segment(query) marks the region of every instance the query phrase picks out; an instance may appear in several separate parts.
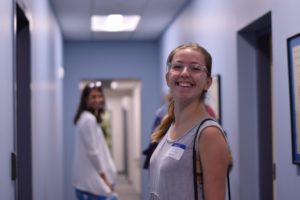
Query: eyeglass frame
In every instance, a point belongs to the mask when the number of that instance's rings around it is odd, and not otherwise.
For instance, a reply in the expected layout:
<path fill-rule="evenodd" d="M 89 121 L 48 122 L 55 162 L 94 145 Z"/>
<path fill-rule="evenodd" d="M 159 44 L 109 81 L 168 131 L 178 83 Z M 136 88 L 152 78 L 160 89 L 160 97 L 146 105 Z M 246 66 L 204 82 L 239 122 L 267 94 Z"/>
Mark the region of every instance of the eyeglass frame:
<path fill-rule="evenodd" d="M 169 63 L 171 62 L 167 63 L 168 70 L 172 70 L 176 72 L 182 72 L 186 66 L 187 68 L 188 69 L 190 73 L 195 74 L 205 72 L 208 76 L 208 71 L 206 66 L 204 65 L 200 65 L 202 64 L 196 63 L 186 64 L 178 62 L 174 63 Z M 174 65 L 178 65 L 176 66 L 180 68 L 181 69 L 174 69 Z"/>

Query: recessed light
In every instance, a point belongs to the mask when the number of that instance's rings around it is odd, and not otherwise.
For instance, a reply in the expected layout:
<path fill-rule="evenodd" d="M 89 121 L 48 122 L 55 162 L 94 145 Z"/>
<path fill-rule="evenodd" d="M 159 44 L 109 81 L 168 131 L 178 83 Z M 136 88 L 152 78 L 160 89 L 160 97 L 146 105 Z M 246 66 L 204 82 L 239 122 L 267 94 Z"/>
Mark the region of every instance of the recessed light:
<path fill-rule="evenodd" d="M 128 31 L 134 31 L 136 28 L 140 20 L 140 16 L 138 15 L 127 15 L 113 14 L 105 16 L 101 15 L 93 15 L 91 18 L 91 30 L 94 31 L 117 32 Z"/>

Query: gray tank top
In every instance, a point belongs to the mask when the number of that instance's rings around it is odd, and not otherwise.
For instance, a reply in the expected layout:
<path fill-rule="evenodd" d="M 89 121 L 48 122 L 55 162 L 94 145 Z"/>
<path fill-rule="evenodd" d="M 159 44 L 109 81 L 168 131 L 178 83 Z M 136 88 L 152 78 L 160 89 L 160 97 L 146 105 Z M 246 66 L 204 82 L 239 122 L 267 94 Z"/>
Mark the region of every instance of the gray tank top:
<path fill-rule="evenodd" d="M 193 169 L 193 143 L 194 139 L 197 129 L 200 124 L 202 120 L 198 123 L 179 138 L 175 140 L 171 140 L 169 136 L 170 132 L 170 128 L 162 139 L 151 157 L 150 164 L 149 175 L 150 181 L 150 185 L 149 189 L 150 195 L 149 200 L 191 200 L 195 199 L 194 194 Z M 220 125 L 216 122 L 212 120 L 208 120 L 201 125 L 198 136 L 199 137 L 203 129 L 209 126 L 216 126 L 224 133 Z M 202 200 L 202 184 L 198 184 L 198 199 Z"/>

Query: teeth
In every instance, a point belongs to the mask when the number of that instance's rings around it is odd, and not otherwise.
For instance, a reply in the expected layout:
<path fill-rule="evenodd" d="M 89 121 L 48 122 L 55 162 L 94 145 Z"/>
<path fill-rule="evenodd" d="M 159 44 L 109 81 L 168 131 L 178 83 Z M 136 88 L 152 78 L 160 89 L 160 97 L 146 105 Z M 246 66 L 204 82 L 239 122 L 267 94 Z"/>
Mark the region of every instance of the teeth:
<path fill-rule="evenodd" d="M 179 82 L 178 85 L 181 86 L 186 87 L 190 87 L 192 85 L 189 83 L 183 82 Z"/>

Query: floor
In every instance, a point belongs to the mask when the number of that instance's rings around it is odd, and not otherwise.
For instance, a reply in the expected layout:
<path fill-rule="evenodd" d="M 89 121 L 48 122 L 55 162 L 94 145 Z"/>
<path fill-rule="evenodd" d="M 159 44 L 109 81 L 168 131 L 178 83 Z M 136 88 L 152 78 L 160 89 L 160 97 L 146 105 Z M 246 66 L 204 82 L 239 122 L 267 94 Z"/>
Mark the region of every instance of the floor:
<path fill-rule="evenodd" d="M 117 195 L 118 193 L 119 199 L 120 200 L 140 200 L 140 194 L 136 192 L 131 183 L 127 180 L 126 176 L 122 175 L 119 175 L 117 180 L 116 191 Z"/>

